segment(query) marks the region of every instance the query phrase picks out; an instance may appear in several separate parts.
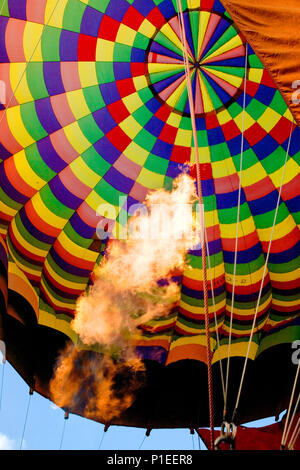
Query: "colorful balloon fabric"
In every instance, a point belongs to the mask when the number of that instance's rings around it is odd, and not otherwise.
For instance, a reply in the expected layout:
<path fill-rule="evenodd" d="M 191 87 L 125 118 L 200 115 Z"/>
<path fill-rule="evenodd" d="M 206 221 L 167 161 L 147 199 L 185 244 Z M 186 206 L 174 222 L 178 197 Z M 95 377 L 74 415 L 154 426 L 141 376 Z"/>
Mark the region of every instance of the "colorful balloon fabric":
<path fill-rule="evenodd" d="M 96 226 L 104 215 L 98 208 L 108 203 L 116 213 L 112 233 L 117 234 L 131 205 L 144 201 L 149 190 L 172 186 L 172 182 L 188 163 L 195 164 L 195 153 L 176 0 L 5 0 L 0 15 L 0 78 L 5 85 L 6 97 L 0 107 L 1 145 L 0 207 L 1 229 L 1 257 L 7 282 L 1 284 L 9 314 L 16 321 L 26 323 L 21 305 L 24 298 L 34 312 L 38 324 L 62 332 L 76 342 L 77 338 L 70 326 L 77 298 L 88 286 L 95 266 L 101 259 L 104 247 L 96 236 Z M 208 290 L 213 363 L 227 357 L 235 258 L 235 246 L 240 164 L 242 155 L 240 221 L 238 225 L 238 243 L 232 333 L 231 356 L 245 357 L 261 282 L 264 278 L 255 332 L 250 349 L 250 358 L 254 359 L 270 348 L 299 338 L 300 276 L 300 230 L 300 132 L 280 92 L 250 45 L 246 46 L 244 38 L 219 0 L 183 0 L 183 6 L 194 97 L 201 177 L 208 241 Z M 166 365 L 189 359 L 206 362 L 206 343 L 204 313 L 202 259 L 199 250 L 189 253 L 192 269 L 183 273 L 181 302 L 178 311 L 167 319 L 153 321 L 151 333 L 147 328 L 136 341 L 137 347 L 145 359 L 152 359 Z M 266 273 L 264 267 L 271 235 L 273 239 Z M 216 329 L 222 344 L 217 345 Z M 122 195 L 123 205 L 118 207 Z"/>
<path fill-rule="evenodd" d="M 298 0 L 290 0 L 273 2 L 272 0 L 265 0 L 263 3 L 259 0 L 223 0 L 222 3 L 231 16 L 237 26 L 243 33 L 265 65 L 293 114 L 298 126 L 300 125 L 299 75 L 300 45 L 300 40 L 298 32 L 298 27 L 300 20 L 300 6 Z M 260 21 L 263 16 L 264 22 Z"/>

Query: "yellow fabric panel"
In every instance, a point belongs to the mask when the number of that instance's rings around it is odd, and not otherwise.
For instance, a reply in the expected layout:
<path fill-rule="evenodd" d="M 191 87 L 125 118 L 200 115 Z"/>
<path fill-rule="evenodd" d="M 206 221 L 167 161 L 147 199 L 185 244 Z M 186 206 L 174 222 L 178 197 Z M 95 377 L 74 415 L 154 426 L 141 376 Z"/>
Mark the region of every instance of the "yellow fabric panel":
<path fill-rule="evenodd" d="M 183 129 L 179 128 L 176 135 L 175 144 L 176 145 L 188 147 L 190 147 L 192 142 L 192 131 L 190 130 Z"/>
<path fill-rule="evenodd" d="M 77 122 L 73 122 L 64 128 L 64 132 L 69 142 L 72 143 L 72 147 L 79 153 L 77 154 L 81 154 L 90 147 L 91 143 L 90 142 L 84 135 L 80 128 L 79 124 Z"/>
<path fill-rule="evenodd" d="M 183 81 L 176 89 L 167 100 L 167 102 L 171 107 L 175 107 L 177 103 L 181 97 L 187 85 L 186 82 L 186 80 L 183 80 Z"/>
<path fill-rule="evenodd" d="M 199 148 L 199 157 L 200 163 L 210 163 L 211 160 L 210 151 L 209 147 L 203 147 Z M 195 149 L 196 148 L 192 147 L 191 152 L 191 164 L 193 164 L 196 162 Z"/>
<path fill-rule="evenodd" d="M 230 357 L 246 357 L 247 353 L 248 346 L 248 342 L 241 342 L 236 343 L 232 343 L 230 349 Z M 228 359 L 228 345 L 222 345 L 215 351 L 212 360 L 212 364 L 222 359 Z M 256 355 L 258 350 L 258 345 L 252 341 L 249 351 L 249 359 L 255 360 Z"/>
<path fill-rule="evenodd" d="M 96 61 L 101 62 L 113 62 L 114 43 L 110 41 L 103 39 L 99 39 L 97 40 L 96 51 Z"/>
<path fill-rule="evenodd" d="M 45 181 L 37 175 L 29 164 L 24 150 L 20 151 L 13 156 L 16 168 L 18 172 L 21 177 L 26 183 L 37 191 L 41 189 L 45 185 Z"/>
<path fill-rule="evenodd" d="M 270 132 L 278 121 L 280 120 L 282 116 L 277 112 L 271 108 L 269 106 L 264 112 L 258 119 L 257 121 L 266 132 Z"/>
<path fill-rule="evenodd" d="M 42 62 L 43 60 L 42 56 L 41 43 L 41 39 L 44 27 L 44 26 L 36 23 L 26 22 L 23 38 L 23 45 L 25 58 L 27 62 Z"/>
<path fill-rule="evenodd" d="M 82 88 L 84 88 L 97 85 L 98 83 L 97 75 L 96 71 L 95 62 L 78 62 L 78 72 Z"/>
<path fill-rule="evenodd" d="M 148 88 L 148 84 L 147 79 L 144 75 L 140 75 L 142 76 L 133 77 L 133 80 L 134 86 L 137 91 L 146 88 Z M 142 104 L 144 104 L 143 101 Z"/>
<path fill-rule="evenodd" d="M 22 104 L 33 100 L 32 96 L 29 89 L 26 78 L 26 70 L 27 64 L 24 62 L 20 62 L 18 63 L 11 63 L 9 67 L 9 71 L 10 83 L 15 98 L 19 104 Z M 10 109 L 18 109 L 16 108 L 7 108 L 7 114 Z"/>
<path fill-rule="evenodd" d="M 144 105 L 142 101 L 137 93 L 133 93 L 133 94 L 127 96 L 122 99 L 123 103 L 126 107 L 130 113 L 132 113 Z"/>
<path fill-rule="evenodd" d="M 158 174 L 146 169 L 147 168 L 142 168 L 140 173 L 136 181 L 146 187 L 152 189 L 157 189 L 162 187 L 163 185 L 165 176 L 163 175 Z"/>
<path fill-rule="evenodd" d="M 34 197 L 31 200 L 35 210 L 38 214 L 43 214 L 43 220 L 44 220 L 50 225 L 58 229 L 62 229 L 65 225 L 66 223 L 66 219 L 55 214 L 47 208 L 41 198 L 40 194 L 36 193 Z"/>
<path fill-rule="evenodd" d="M 53 269 L 49 263 L 47 259 L 46 258 L 44 265 L 47 270 L 50 274 L 56 281 L 62 285 L 67 287 L 68 288 L 76 290 L 80 290 L 78 289 L 84 290 L 86 286 L 86 283 L 79 283 L 73 282 L 65 278 L 63 278 L 55 271 Z"/>
<path fill-rule="evenodd" d="M 96 185 L 101 179 L 101 177 L 90 168 L 85 162 L 81 156 L 80 156 L 70 163 L 69 167 L 78 180 L 79 180 L 87 186 L 93 189 Z"/>
<path fill-rule="evenodd" d="M 119 126 L 125 133 L 128 136 L 133 140 L 142 129 L 142 126 L 136 121 L 134 117 L 130 115 L 126 119 L 119 123 Z"/>
<path fill-rule="evenodd" d="M 72 255 L 85 260 L 95 263 L 98 256 L 98 253 L 92 251 L 77 244 L 72 241 L 64 231 L 62 231 L 58 237 L 58 239 L 57 239 L 60 243 L 66 250 L 67 252 L 72 254 Z"/>
<path fill-rule="evenodd" d="M 181 308 L 190 312 L 194 314 L 199 314 L 204 315 L 204 308 L 199 306 L 193 306 L 184 302 L 182 299 L 180 302 L 180 306 Z M 221 308 L 225 307 L 226 303 L 225 299 L 223 299 L 223 300 L 215 304 L 215 308 L 217 310 L 221 309 Z M 209 312 L 211 315 L 214 311 L 214 306 L 210 304 L 209 308 Z"/>
<path fill-rule="evenodd" d="M 71 327 L 70 321 L 68 321 L 64 318 L 60 318 L 59 314 L 55 316 L 54 313 L 50 313 L 44 309 L 40 307 L 39 314 L 39 324 L 55 329 L 60 331 L 66 335 L 72 340 L 75 345 L 78 340 L 78 336 Z"/>
<path fill-rule="evenodd" d="M 119 27 L 118 32 L 116 38 L 116 42 L 122 44 L 130 46 L 132 46 L 134 42 L 136 35 L 136 31 L 126 25 L 121 23 Z"/>
<path fill-rule="evenodd" d="M 173 340 L 170 346 L 170 351 L 175 348 L 179 346 L 190 345 L 194 344 L 201 345 L 206 347 L 207 343 L 206 335 L 204 334 L 199 334 L 197 335 L 196 335 L 184 337 L 178 338 L 180 339 Z M 211 350 L 215 349 L 216 341 L 212 337 L 210 338 Z"/>
<path fill-rule="evenodd" d="M 6 114 L 8 125 L 10 129 L 12 134 L 17 142 L 24 148 L 34 143 L 34 140 L 27 131 L 23 123 L 20 111 L 20 107 L 18 106 L 11 108 L 7 108 Z"/>
<path fill-rule="evenodd" d="M 27 241 L 20 233 L 16 225 L 15 219 L 13 219 L 11 223 L 11 228 L 15 237 L 20 244 L 29 252 L 41 257 L 46 257 L 48 253 L 48 250 L 43 250 L 27 242 Z"/>
<path fill-rule="evenodd" d="M 239 35 L 235 35 L 235 36 L 225 43 L 212 53 L 206 56 L 204 60 L 204 64 L 205 63 L 205 59 L 209 59 L 213 58 L 240 46 L 243 44 Z M 242 79 L 239 80 L 242 81 Z"/>
<path fill-rule="evenodd" d="M 100 196 L 99 195 L 99 194 L 94 191 L 92 191 L 87 197 L 85 201 L 89 206 L 93 210 L 100 216 L 100 215 L 107 218 L 114 221 L 119 213 L 120 208 L 109 203 Z"/>
<path fill-rule="evenodd" d="M 56 1 L 58 0 L 47 0 L 45 12 L 45 24 L 61 29 L 63 25 L 63 21 L 64 13 L 68 0 L 59 0 L 59 2 Z"/>
<path fill-rule="evenodd" d="M 279 240 L 289 234 L 296 226 L 296 224 L 291 214 L 289 214 L 286 219 L 285 219 L 281 222 L 276 224 L 274 228 L 272 239 L 272 241 Z M 268 228 L 262 229 L 257 228 L 257 233 L 261 241 L 269 242 L 271 236 L 273 224 L 272 225 L 272 226 Z"/>
<path fill-rule="evenodd" d="M 86 103 L 86 101 L 82 90 L 80 89 L 78 90 L 70 91 L 66 93 L 66 97 L 69 104 L 71 110 L 74 116 L 77 120 L 90 114 L 90 110 Z"/>
<path fill-rule="evenodd" d="M 141 24 L 138 30 L 138 32 L 142 34 L 148 38 L 150 38 L 154 35 L 156 31 L 156 27 L 153 25 L 145 18 L 145 19 Z"/>
<path fill-rule="evenodd" d="M 129 145 L 123 152 L 124 155 L 134 162 L 141 166 L 143 166 L 150 152 L 144 149 L 136 143 L 133 140 Z"/>
<path fill-rule="evenodd" d="M 273 183 L 276 188 L 280 188 L 281 186 L 282 177 L 284 176 L 283 185 L 284 185 L 290 182 L 299 172 L 299 166 L 297 162 L 293 159 L 291 158 L 287 160 L 285 171 L 283 174 L 283 167 L 272 173 L 269 173 L 269 176 Z"/>

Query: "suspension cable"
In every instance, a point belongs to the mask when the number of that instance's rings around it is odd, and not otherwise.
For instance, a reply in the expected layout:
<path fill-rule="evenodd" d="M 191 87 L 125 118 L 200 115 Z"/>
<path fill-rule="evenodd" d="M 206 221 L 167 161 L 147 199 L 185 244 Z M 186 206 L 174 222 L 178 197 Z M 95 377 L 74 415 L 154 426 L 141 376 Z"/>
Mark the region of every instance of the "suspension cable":
<path fill-rule="evenodd" d="M 103 428 L 103 431 L 101 439 L 99 444 L 98 449 L 99 451 L 101 449 L 102 445 L 105 435 L 105 431 Z"/>
<path fill-rule="evenodd" d="M 227 404 L 228 390 L 229 380 L 230 358 L 232 335 L 234 304 L 235 292 L 236 272 L 237 264 L 238 242 L 240 215 L 241 198 L 242 190 L 242 178 L 243 166 L 244 144 L 245 119 L 246 101 L 247 84 L 248 62 L 248 43 L 246 43 L 245 52 L 245 64 L 244 79 L 243 100 L 242 119 L 241 142 L 240 162 L 239 175 L 238 200 L 237 213 L 236 227 L 235 242 L 234 265 L 233 278 L 232 291 L 231 302 L 230 321 L 228 343 L 227 363 L 226 372 L 226 376 L 225 395 L 223 416 L 224 421 L 227 413 Z"/>
<path fill-rule="evenodd" d="M 294 381 L 291 395 L 289 403 L 287 415 L 286 419 L 283 433 L 282 437 L 281 446 L 284 447 L 286 443 L 287 438 L 289 431 L 287 432 L 287 427 L 289 419 L 290 414 L 295 392 L 299 374 L 300 368 L 300 360 L 299 360 L 297 369 Z M 295 411 L 299 402 L 300 393 L 299 395 L 295 409 Z M 293 422 L 291 421 L 290 425 L 291 424 Z M 290 426 L 289 427 L 288 429 L 290 429 Z M 294 418 L 294 413 L 293 416 Z"/>
<path fill-rule="evenodd" d="M 192 446 L 193 450 L 195 450 L 194 437 L 194 433 L 190 433 L 192 441 Z"/>
<path fill-rule="evenodd" d="M 291 140 L 294 121 L 292 121 L 285 160 L 282 175 L 281 182 L 279 190 L 272 228 L 266 256 L 262 278 L 254 316 L 246 354 L 241 378 L 238 392 L 235 407 L 233 413 L 232 422 L 236 415 L 238 407 L 245 375 L 247 365 L 249 357 L 250 349 L 254 333 L 261 298 L 269 258 L 273 237 L 277 218 L 280 202 L 286 167 L 290 149 Z"/>
<path fill-rule="evenodd" d="M 215 325 L 216 327 L 216 331 L 217 347 L 219 350 L 220 346 L 220 341 L 218 327 L 218 322 L 216 312 L 216 308 L 214 291 L 213 282 L 213 277 L 211 274 L 210 279 L 212 298 L 213 308 Z M 221 360 L 217 362 L 219 362 L 220 370 L 221 382 L 223 395 L 224 403 L 225 401 L 225 387 L 223 369 L 222 361 Z M 209 245 L 210 244 L 206 243 L 207 252 L 207 256 L 209 272 L 212 270 L 210 260 Z"/>
<path fill-rule="evenodd" d="M 285 441 L 283 445 L 285 445 L 286 442 L 290 432 L 295 416 L 299 405 L 300 399 L 300 392 L 299 392 L 296 404 L 294 407 L 294 410 L 291 418 L 290 423 L 286 431 L 285 437 Z M 292 438 L 291 439 L 292 441 Z"/>
<path fill-rule="evenodd" d="M 69 414 L 67 410 L 64 415 L 64 422 L 63 426 L 62 431 L 60 442 L 59 450 L 62 450 L 64 438 L 66 426 L 66 422 L 69 418 Z"/>
<path fill-rule="evenodd" d="M 210 441 L 211 449 L 214 449 L 214 422 L 213 399 L 213 383 L 212 378 L 211 355 L 209 320 L 208 289 L 207 284 L 207 268 L 206 251 L 205 247 L 206 243 L 205 217 L 204 210 L 202 215 L 203 201 L 201 183 L 199 152 L 197 134 L 195 111 L 189 62 L 187 43 L 182 4 L 181 0 L 177 0 L 178 15 L 180 31 L 182 38 L 184 57 L 185 73 L 187 82 L 187 86 L 190 110 L 195 152 L 197 181 L 197 188 L 201 217 L 201 227 L 202 235 L 201 239 L 202 243 L 202 260 L 203 282 L 204 303 L 205 319 L 205 326 L 207 345 L 207 360 L 208 382 L 209 412 L 210 434 Z"/>
<path fill-rule="evenodd" d="M 29 412 L 31 400 L 32 395 L 31 390 L 30 390 L 28 402 L 27 407 L 25 418 L 22 434 L 22 435 L 20 443 L 20 450 L 22 450 L 23 443 L 25 434 Z"/>
<path fill-rule="evenodd" d="M 288 449 L 293 449 L 294 446 L 297 440 L 300 433 L 300 417 L 299 417 L 293 433 L 291 437 L 290 441 L 288 445 Z"/>
<path fill-rule="evenodd" d="M 147 436 L 145 435 L 147 434 L 145 434 L 138 448 L 139 451 L 142 447 L 144 443 Z"/>
<path fill-rule="evenodd" d="M 197 432 L 198 438 L 198 450 L 202 450 L 201 445 L 201 440 L 199 435 Z"/>

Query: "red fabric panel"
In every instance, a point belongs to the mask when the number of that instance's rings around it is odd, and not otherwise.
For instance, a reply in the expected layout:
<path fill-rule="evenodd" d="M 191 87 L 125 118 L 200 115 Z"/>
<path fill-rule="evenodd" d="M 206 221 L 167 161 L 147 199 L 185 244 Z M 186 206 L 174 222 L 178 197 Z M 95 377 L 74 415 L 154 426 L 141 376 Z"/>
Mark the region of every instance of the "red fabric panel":
<path fill-rule="evenodd" d="M 284 427 L 285 419 L 280 420 L 282 421 L 260 428 L 248 428 L 240 425 L 237 429 L 237 433 L 235 441 L 235 450 L 280 450 L 281 443 Z M 207 447 L 209 446 L 210 438 L 210 429 L 198 429 L 197 432 Z M 287 440 L 287 445 L 289 442 L 289 438 L 291 438 L 294 428 L 300 416 L 300 413 L 297 413 L 293 421 L 293 424 Z M 293 450 L 300 450 L 300 435 L 299 434 Z M 222 450 L 229 450 L 229 444 L 221 444 L 219 448 Z M 220 431 L 215 431 L 215 439 L 220 436 Z"/>

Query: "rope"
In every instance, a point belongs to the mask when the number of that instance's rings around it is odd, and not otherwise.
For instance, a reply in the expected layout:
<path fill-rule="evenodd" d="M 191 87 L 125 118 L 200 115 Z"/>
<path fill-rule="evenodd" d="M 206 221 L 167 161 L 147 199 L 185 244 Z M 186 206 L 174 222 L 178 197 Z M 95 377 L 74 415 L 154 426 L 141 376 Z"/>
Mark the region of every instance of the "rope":
<path fill-rule="evenodd" d="M 64 416 L 64 422 L 62 431 L 60 443 L 59 450 L 62 450 L 63 443 L 65 431 L 66 425 L 66 421 L 67 421 Z"/>
<path fill-rule="evenodd" d="M 288 446 L 289 449 L 293 449 L 294 446 L 298 438 L 300 431 L 300 417 L 299 417 L 293 433 L 292 435 L 289 443 Z"/>
<path fill-rule="evenodd" d="M 139 451 L 142 447 L 144 443 L 147 436 L 145 434 L 143 438 L 143 439 L 140 445 L 139 445 L 138 449 Z"/>
<path fill-rule="evenodd" d="M 1 382 L 0 397 L 0 410 L 1 412 L 2 400 L 3 394 L 4 378 L 5 363 L 3 363 L 2 366 Z"/>
<path fill-rule="evenodd" d="M 30 407 L 31 399 L 32 394 L 29 394 L 29 397 L 27 407 L 23 429 L 21 440 L 20 446 L 20 450 L 22 449 L 24 438 L 26 428 L 28 417 Z"/>
<path fill-rule="evenodd" d="M 0 126 L 2 122 L 13 99 L 18 88 L 26 73 L 28 66 L 30 63 L 36 50 L 40 43 L 46 26 L 48 26 L 49 23 L 55 11 L 60 0 L 57 0 L 55 5 L 48 19 L 47 23 L 44 24 L 42 31 L 38 40 L 26 64 L 25 68 L 20 77 L 15 88 L 12 93 L 2 115 L 1 119 L 0 120 Z M 0 14 L 2 13 L 2 8 L 1 10 Z M 3 9 L 4 2 L 2 6 Z"/>
<path fill-rule="evenodd" d="M 228 388 L 229 380 L 230 358 L 231 345 L 232 333 L 233 319 L 234 301 L 235 293 L 236 271 L 237 263 L 238 241 L 238 237 L 240 217 L 241 194 L 242 188 L 242 177 L 243 165 L 244 143 L 245 119 L 246 99 L 247 83 L 248 61 L 248 43 L 246 43 L 245 60 L 244 84 L 243 97 L 242 123 L 241 144 L 240 162 L 239 177 L 238 200 L 237 215 L 236 228 L 235 243 L 234 266 L 232 292 L 231 302 L 230 323 L 228 343 L 228 352 L 226 374 L 225 398 L 224 403 L 224 421 L 226 416 L 227 410 L 227 404 Z"/>
<path fill-rule="evenodd" d="M 210 445 L 212 450 L 214 447 L 214 422 L 213 399 L 213 387 L 211 361 L 210 341 L 209 318 L 208 294 L 207 281 L 207 266 L 205 244 L 206 246 L 206 236 L 204 212 L 201 211 L 202 251 L 203 284 L 205 320 L 205 327 L 207 343 L 207 359 L 208 381 L 209 411 L 210 435 Z M 184 61 L 190 109 L 195 152 L 196 162 L 197 186 L 198 197 L 200 208 L 203 208 L 203 202 L 201 184 L 201 180 L 199 154 L 197 135 L 195 112 L 191 79 L 187 46 L 186 34 L 181 0 L 178 0 L 177 4 L 179 15 L 179 25 L 181 24 L 180 32 L 181 32 L 184 56 Z"/>
<path fill-rule="evenodd" d="M 290 423 L 287 429 L 285 436 L 285 442 L 281 445 L 285 445 L 285 443 L 290 432 L 292 424 L 294 420 L 298 407 L 300 400 L 300 392 L 299 392 L 297 401 L 291 418 Z M 291 437 L 291 439 L 290 442 L 292 439 Z"/>
<path fill-rule="evenodd" d="M 282 190 L 284 180 L 287 161 L 289 154 L 292 133 L 293 127 L 294 122 L 292 121 L 287 150 L 284 165 L 281 181 L 274 217 L 270 238 L 267 251 L 261 283 L 254 316 L 252 325 L 251 332 L 248 343 L 247 351 L 244 363 L 241 379 L 236 402 L 233 414 L 232 421 L 233 421 L 236 415 L 239 403 L 240 398 L 245 375 L 247 365 L 252 341 L 259 307 L 263 289 L 265 276 L 268 263 L 273 236 L 279 208 Z"/>
<path fill-rule="evenodd" d="M 102 436 L 98 447 L 98 450 L 100 450 L 104 439 L 105 433 L 105 427 L 104 427 Z"/>
<path fill-rule="evenodd" d="M 214 318 L 216 329 L 217 348 L 219 349 L 220 347 L 220 343 L 218 327 L 218 323 L 216 314 L 216 310 L 215 299 L 213 283 L 212 276 L 210 276 L 210 280 L 212 296 L 213 309 L 214 313 Z M 223 395 L 224 403 L 225 401 L 225 389 L 224 378 L 222 362 L 221 360 L 217 362 L 219 362 L 220 370 L 221 382 Z M 211 265 L 210 261 L 209 246 L 207 242 L 206 246 L 207 250 L 208 257 L 207 255 L 208 265 L 209 270 L 211 273 Z"/>
<path fill-rule="evenodd" d="M 281 446 L 285 446 L 288 434 L 287 431 L 287 426 L 290 414 L 293 401 L 296 388 L 297 380 L 298 382 L 298 377 L 300 369 L 300 362 L 299 360 L 292 390 L 292 392 L 289 403 L 288 411 L 285 423 L 282 439 L 281 444 Z M 297 404 L 298 406 L 299 398 L 299 397 L 298 396 Z M 294 408 L 297 409 L 297 406 Z M 289 428 L 290 430 L 290 425 Z"/>

